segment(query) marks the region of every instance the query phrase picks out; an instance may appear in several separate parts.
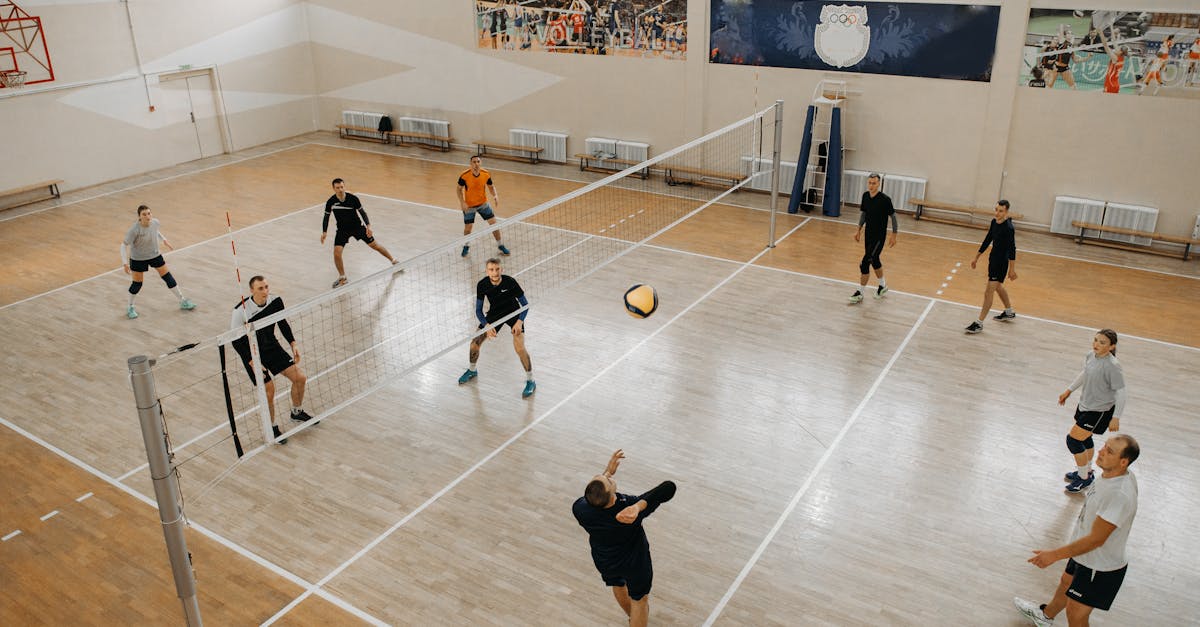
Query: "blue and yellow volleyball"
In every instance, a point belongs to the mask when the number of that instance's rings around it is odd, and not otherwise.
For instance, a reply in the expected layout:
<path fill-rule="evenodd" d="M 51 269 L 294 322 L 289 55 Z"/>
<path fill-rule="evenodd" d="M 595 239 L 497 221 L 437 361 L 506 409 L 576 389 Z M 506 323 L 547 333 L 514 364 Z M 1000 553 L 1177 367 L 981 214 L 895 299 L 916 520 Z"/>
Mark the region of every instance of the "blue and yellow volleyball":
<path fill-rule="evenodd" d="M 657 291 L 649 285 L 637 284 L 625 291 L 624 302 L 626 310 L 630 315 L 636 318 L 646 318 L 655 312 L 659 304 Z"/>

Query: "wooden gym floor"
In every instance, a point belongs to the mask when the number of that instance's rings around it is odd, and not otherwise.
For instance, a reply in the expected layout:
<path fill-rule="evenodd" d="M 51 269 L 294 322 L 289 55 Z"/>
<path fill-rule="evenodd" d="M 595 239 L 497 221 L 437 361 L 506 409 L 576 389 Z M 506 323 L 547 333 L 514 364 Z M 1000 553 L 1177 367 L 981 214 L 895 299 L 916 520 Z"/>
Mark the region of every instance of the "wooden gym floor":
<path fill-rule="evenodd" d="M 1058 479 L 1071 463 L 1062 441 L 1071 415 L 1054 400 L 1076 373 L 1096 327 L 1115 327 L 1131 395 L 1124 427 L 1142 443 L 1140 510 L 1130 542 L 1130 574 L 1112 612 L 1095 614 L 1097 624 L 1187 624 L 1198 615 L 1200 532 L 1183 523 L 1200 513 L 1194 457 L 1200 337 L 1191 318 L 1199 305 L 1196 263 L 1084 247 L 1045 235 L 1019 232 L 1019 279 L 1009 285 L 1020 318 L 967 337 L 961 331 L 977 312 L 985 277 L 968 267 L 982 231 L 902 220 L 899 244 L 883 254 L 892 294 L 849 306 L 861 248 L 853 240 L 853 209 L 840 219 L 780 215 L 778 247 L 766 250 L 766 196 L 739 192 L 561 293 L 535 295 L 528 343 L 540 388 L 531 400 L 520 399 L 521 370 L 505 339 L 484 346 L 479 380 L 459 388 L 465 349 L 440 358 L 246 462 L 187 509 L 202 612 L 209 624 L 623 624 L 622 615 L 589 563 L 586 537 L 570 516 L 570 505 L 616 447 L 630 455 L 617 477 L 621 490 L 635 492 L 671 477 L 680 493 L 647 522 L 657 574 L 650 609 L 654 624 L 983 624 L 1022 625 L 1009 597 L 1043 598 L 1052 590 L 1061 566 L 1041 571 L 1025 563 L 1030 549 L 1061 545 L 1082 500 L 1063 493 Z M 461 234 L 453 181 L 467 158 L 348 143 L 320 133 L 65 195 L 63 199 L 0 215 L 0 258 L 9 270 L 0 295 L 0 340 L 5 346 L 0 409 L 0 615 L 6 624 L 166 624 L 181 623 L 123 361 L 132 354 L 154 354 L 225 330 L 235 291 L 223 212 L 233 211 L 243 277 L 262 271 L 291 305 L 326 291 L 334 275 L 327 248 L 318 247 L 320 208 L 335 175 L 363 198 L 379 239 L 401 260 L 446 244 Z M 138 299 L 140 320 L 124 319 L 126 276 L 116 268 L 118 241 L 141 203 L 150 204 L 177 250 L 165 258 L 198 310 L 184 313 L 152 276 Z M 491 161 L 506 217 L 597 178 L 570 168 Z M 635 280 L 658 286 L 663 305 L 653 318 L 634 322 L 619 308 L 619 294 Z M 223 421 L 224 416 L 173 416 L 173 442 L 185 442 Z M 351 278 L 377 270 L 386 262 L 363 246 L 351 243 L 345 254 Z M 184 497 L 200 484 L 184 465 Z"/>

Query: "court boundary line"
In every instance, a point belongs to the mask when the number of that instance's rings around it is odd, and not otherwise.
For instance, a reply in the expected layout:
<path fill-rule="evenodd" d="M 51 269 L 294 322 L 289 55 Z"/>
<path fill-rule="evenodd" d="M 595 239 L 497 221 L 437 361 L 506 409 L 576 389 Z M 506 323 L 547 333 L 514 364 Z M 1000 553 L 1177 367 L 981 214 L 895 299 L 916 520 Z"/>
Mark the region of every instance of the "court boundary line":
<path fill-rule="evenodd" d="M 656 337 L 752 265 L 754 260 L 768 252 L 770 248 L 766 247 L 752 259 L 745 262 L 661 326 L 657 328 L 554 405 L 519 430 L 508 439 L 470 467 L 363 547 L 348 559 L 316 582 L 313 587 L 307 590 L 261 625 L 267 627 L 273 624 L 318 589 L 322 588 L 402 527 L 472 475 L 478 470 L 548 418 L 559 409 L 610 371 L 651 340 Z M 784 235 L 781 241 L 808 223 L 807 218 Z"/>
<path fill-rule="evenodd" d="M 107 484 L 158 511 L 157 503 L 145 495 L 36 435 L 0 415 L 0 424 Z M 188 519 L 186 525 L 202 535 L 297 586 L 304 588 L 309 585 L 307 581 L 295 574 L 230 540 L 201 524 Z M 323 590 L 318 596 L 372 625 L 388 625 L 332 593 Z"/>
<path fill-rule="evenodd" d="M 756 565 L 783 525 L 794 511 L 811 486 L 817 475 L 822 471 L 849 431 L 858 421 L 863 411 L 927 317 L 937 302 L 931 299 L 916 321 L 848 419 L 807 477 L 778 518 L 775 523 L 714 608 L 704 623 L 704 627 L 710 627 L 721 614 L 742 583 Z"/>

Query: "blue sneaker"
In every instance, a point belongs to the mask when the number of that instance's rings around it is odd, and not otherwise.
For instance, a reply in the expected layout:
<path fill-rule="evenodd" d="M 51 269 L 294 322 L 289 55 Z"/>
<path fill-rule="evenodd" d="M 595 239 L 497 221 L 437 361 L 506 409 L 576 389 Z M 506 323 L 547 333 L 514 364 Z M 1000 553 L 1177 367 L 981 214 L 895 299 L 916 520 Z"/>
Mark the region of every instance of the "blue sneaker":
<path fill-rule="evenodd" d="M 505 246 L 501 244 L 498 247 L 499 251 L 503 256 L 507 256 L 511 255 L 511 253 L 509 249 Z"/>
<path fill-rule="evenodd" d="M 1082 480 L 1079 475 L 1077 471 L 1070 471 L 1064 475 L 1064 481 L 1068 483 Z"/>
<path fill-rule="evenodd" d="M 136 311 L 133 305 L 129 305 L 127 309 L 127 318 L 131 319 L 135 319 L 139 317 L 139 315 Z"/>
<path fill-rule="evenodd" d="M 192 310 L 196 308 L 196 306 L 193 302 L 186 298 L 185 298 L 180 301 L 180 310 Z"/>
<path fill-rule="evenodd" d="M 468 369 L 459 377 L 458 381 L 459 385 L 464 384 L 477 377 L 477 371 L 475 370 Z"/>
<path fill-rule="evenodd" d="M 469 251 L 469 245 L 464 245 L 462 249 L 461 254 L 462 257 L 466 257 L 468 255 Z"/>
<path fill-rule="evenodd" d="M 536 389 L 536 383 L 532 380 L 528 380 L 523 390 L 522 394 L 522 398 L 527 398 L 532 395 L 533 395 Z"/>
<path fill-rule="evenodd" d="M 1065 487 L 1066 491 L 1072 493 L 1077 493 L 1089 487 L 1094 481 L 1094 472 L 1089 472 L 1087 479 L 1080 479 L 1078 478 Z"/>

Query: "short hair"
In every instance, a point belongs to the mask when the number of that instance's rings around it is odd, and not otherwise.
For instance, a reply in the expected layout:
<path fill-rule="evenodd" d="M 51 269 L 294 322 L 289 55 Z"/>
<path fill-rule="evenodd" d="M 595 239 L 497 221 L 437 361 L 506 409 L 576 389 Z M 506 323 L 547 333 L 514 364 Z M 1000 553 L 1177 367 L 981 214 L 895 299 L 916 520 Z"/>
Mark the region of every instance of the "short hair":
<path fill-rule="evenodd" d="M 344 180 L 341 178 L 336 178 L 332 180 L 331 185 L 332 186 L 334 186 L 340 183 L 344 183 Z"/>
<path fill-rule="evenodd" d="M 1136 440 L 1131 436 L 1124 434 L 1117 434 L 1110 437 L 1109 440 L 1119 440 L 1124 442 L 1124 447 L 1120 454 L 1119 458 L 1128 460 L 1128 465 L 1134 463 L 1138 458 L 1140 454 L 1140 447 Z"/>
<path fill-rule="evenodd" d="M 265 281 L 265 277 L 261 275 L 256 275 L 251 277 L 248 284 L 252 290 L 257 282 Z"/>
<path fill-rule="evenodd" d="M 490 258 L 486 261 L 486 265 L 492 265 L 492 264 L 503 267 L 500 259 L 496 257 L 492 257 L 494 258 Z"/>
<path fill-rule="evenodd" d="M 1002 206 L 1007 210 L 1011 209 L 1010 208 L 1010 202 L 1004 199 L 1001 199 L 997 201 L 998 205 Z"/>
<path fill-rule="evenodd" d="M 143 211 L 147 211 L 151 209 L 147 205 L 143 204 L 138 206 L 137 211 L 137 215 L 140 216 Z"/>
<path fill-rule="evenodd" d="M 868 180 L 873 179 L 875 179 L 881 181 L 882 179 L 881 175 L 877 173 L 871 172 L 868 177 Z"/>
<path fill-rule="evenodd" d="M 610 497 L 607 484 L 603 481 L 599 479 L 593 479 L 587 485 L 585 489 L 585 499 L 592 507 L 603 507 L 607 505 Z"/>
<path fill-rule="evenodd" d="M 472 155 L 469 160 L 469 161 L 480 160 L 481 162 L 481 156 L 479 155 Z"/>

